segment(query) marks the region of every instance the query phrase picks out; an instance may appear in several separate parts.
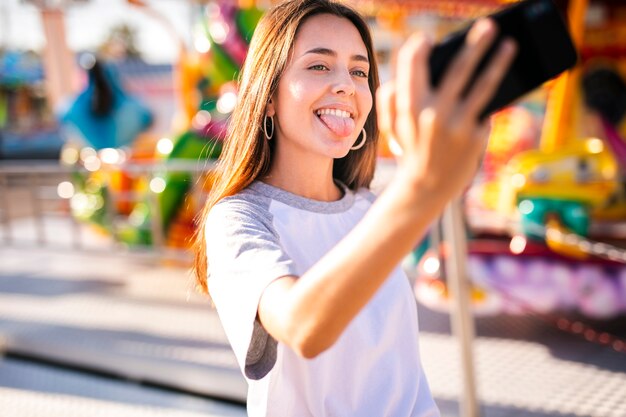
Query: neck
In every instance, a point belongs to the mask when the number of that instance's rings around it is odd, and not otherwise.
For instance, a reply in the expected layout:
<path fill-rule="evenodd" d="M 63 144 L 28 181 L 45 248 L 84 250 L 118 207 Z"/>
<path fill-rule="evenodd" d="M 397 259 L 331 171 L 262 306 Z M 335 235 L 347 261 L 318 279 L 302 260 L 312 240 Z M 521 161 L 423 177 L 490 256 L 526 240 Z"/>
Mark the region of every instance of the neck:
<path fill-rule="evenodd" d="M 263 180 L 266 183 L 303 197 L 319 201 L 336 201 L 342 198 L 343 192 L 334 181 L 332 176 L 333 164 L 333 159 L 329 158 L 316 158 L 309 155 L 298 157 L 292 154 L 288 158 L 282 157 L 279 151 L 275 153 L 270 172 Z"/>

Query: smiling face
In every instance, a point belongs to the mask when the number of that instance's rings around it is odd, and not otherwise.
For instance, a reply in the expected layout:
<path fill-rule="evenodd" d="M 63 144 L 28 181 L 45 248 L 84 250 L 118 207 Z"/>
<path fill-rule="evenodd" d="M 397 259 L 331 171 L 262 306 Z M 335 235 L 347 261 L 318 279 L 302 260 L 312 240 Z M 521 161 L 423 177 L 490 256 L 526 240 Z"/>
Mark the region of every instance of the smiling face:
<path fill-rule="evenodd" d="M 367 49 L 357 29 L 348 19 L 328 14 L 311 16 L 299 28 L 292 50 L 291 57 L 279 82 L 277 91 L 268 107 L 268 115 L 274 115 L 277 149 L 280 156 L 290 155 L 317 156 L 327 160 L 344 157 L 357 140 L 372 108 L 373 99 L 368 82 L 369 65 Z"/>

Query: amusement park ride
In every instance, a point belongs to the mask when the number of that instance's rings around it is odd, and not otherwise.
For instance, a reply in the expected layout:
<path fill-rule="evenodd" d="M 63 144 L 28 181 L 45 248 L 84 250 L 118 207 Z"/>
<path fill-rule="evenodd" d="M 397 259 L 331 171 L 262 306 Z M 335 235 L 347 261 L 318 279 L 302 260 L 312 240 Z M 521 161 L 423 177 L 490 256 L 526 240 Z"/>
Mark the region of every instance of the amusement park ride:
<path fill-rule="evenodd" d="M 482 171 L 465 198 L 466 227 L 469 236 L 467 273 L 472 283 L 472 309 L 479 314 L 572 312 L 595 319 L 615 318 L 626 313 L 626 243 L 625 239 L 626 203 L 623 172 L 626 161 L 626 143 L 621 136 L 625 131 L 619 126 L 626 114 L 624 91 L 603 92 L 600 100 L 622 103 L 619 117 L 609 121 L 602 106 L 595 106 L 588 99 L 599 91 L 582 91 L 581 80 L 600 68 L 623 68 L 626 36 L 616 29 L 618 20 L 626 10 L 615 2 L 569 1 L 567 6 L 571 34 L 580 51 L 580 64 L 572 71 L 565 73 L 519 103 L 495 115 L 492 120 L 492 135 Z M 435 226 L 428 239 L 416 254 L 416 296 L 423 303 L 437 310 L 448 310 L 450 306 L 443 261 L 451 249 L 438 241 L 438 230 Z M 588 30 L 583 19 L 591 14 L 600 15 Z M 608 94 L 623 95 L 619 97 L 604 97 Z"/>

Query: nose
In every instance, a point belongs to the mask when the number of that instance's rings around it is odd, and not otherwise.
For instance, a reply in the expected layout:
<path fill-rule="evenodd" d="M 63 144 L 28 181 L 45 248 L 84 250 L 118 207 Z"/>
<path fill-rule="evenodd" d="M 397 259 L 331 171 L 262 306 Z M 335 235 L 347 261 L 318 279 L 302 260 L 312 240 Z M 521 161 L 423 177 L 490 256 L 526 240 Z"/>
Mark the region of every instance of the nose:
<path fill-rule="evenodd" d="M 338 71 L 335 79 L 333 83 L 332 89 L 333 93 L 337 94 L 341 94 L 350 96 L 355 94 L 355 85 L 353 80 L 349 71 Z"/>

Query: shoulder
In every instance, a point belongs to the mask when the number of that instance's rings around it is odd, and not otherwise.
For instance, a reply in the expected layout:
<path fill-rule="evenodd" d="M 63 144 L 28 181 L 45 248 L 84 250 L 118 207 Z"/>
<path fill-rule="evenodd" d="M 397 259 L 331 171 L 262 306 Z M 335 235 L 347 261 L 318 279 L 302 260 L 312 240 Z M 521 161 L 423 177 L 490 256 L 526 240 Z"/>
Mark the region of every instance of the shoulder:
<path fill-rule="evenodd" d="M 239 234 L 244 231 L 250 232 L 255 231 L 256 233 L 265 232 L 269 232 L 275 234 L 272 224 L 272 215 L 269 210 L 271 199 L 258 193 L 251 189 L 247 188 L 232 196 L 226 197 L 221 200 L 213 206 L 207 215 L 205 226 L 205 234 L 208 236 L 215 233 L 219 236 L 223 234 L 229 235 L 234 234 Z"/>
<path fill-rule="evenodd" d="M 270 218 L 269 207 L 271 201 L 269 198 L 259 194 L 250 189 L 245 189 L 240 192 L 232 196 L 226 197 L 221 200 L 212 207 L 208 214 L 207 223 L 227 220 L 231 221 L 238 220 L 255 220 L 262 221 Z"/>

